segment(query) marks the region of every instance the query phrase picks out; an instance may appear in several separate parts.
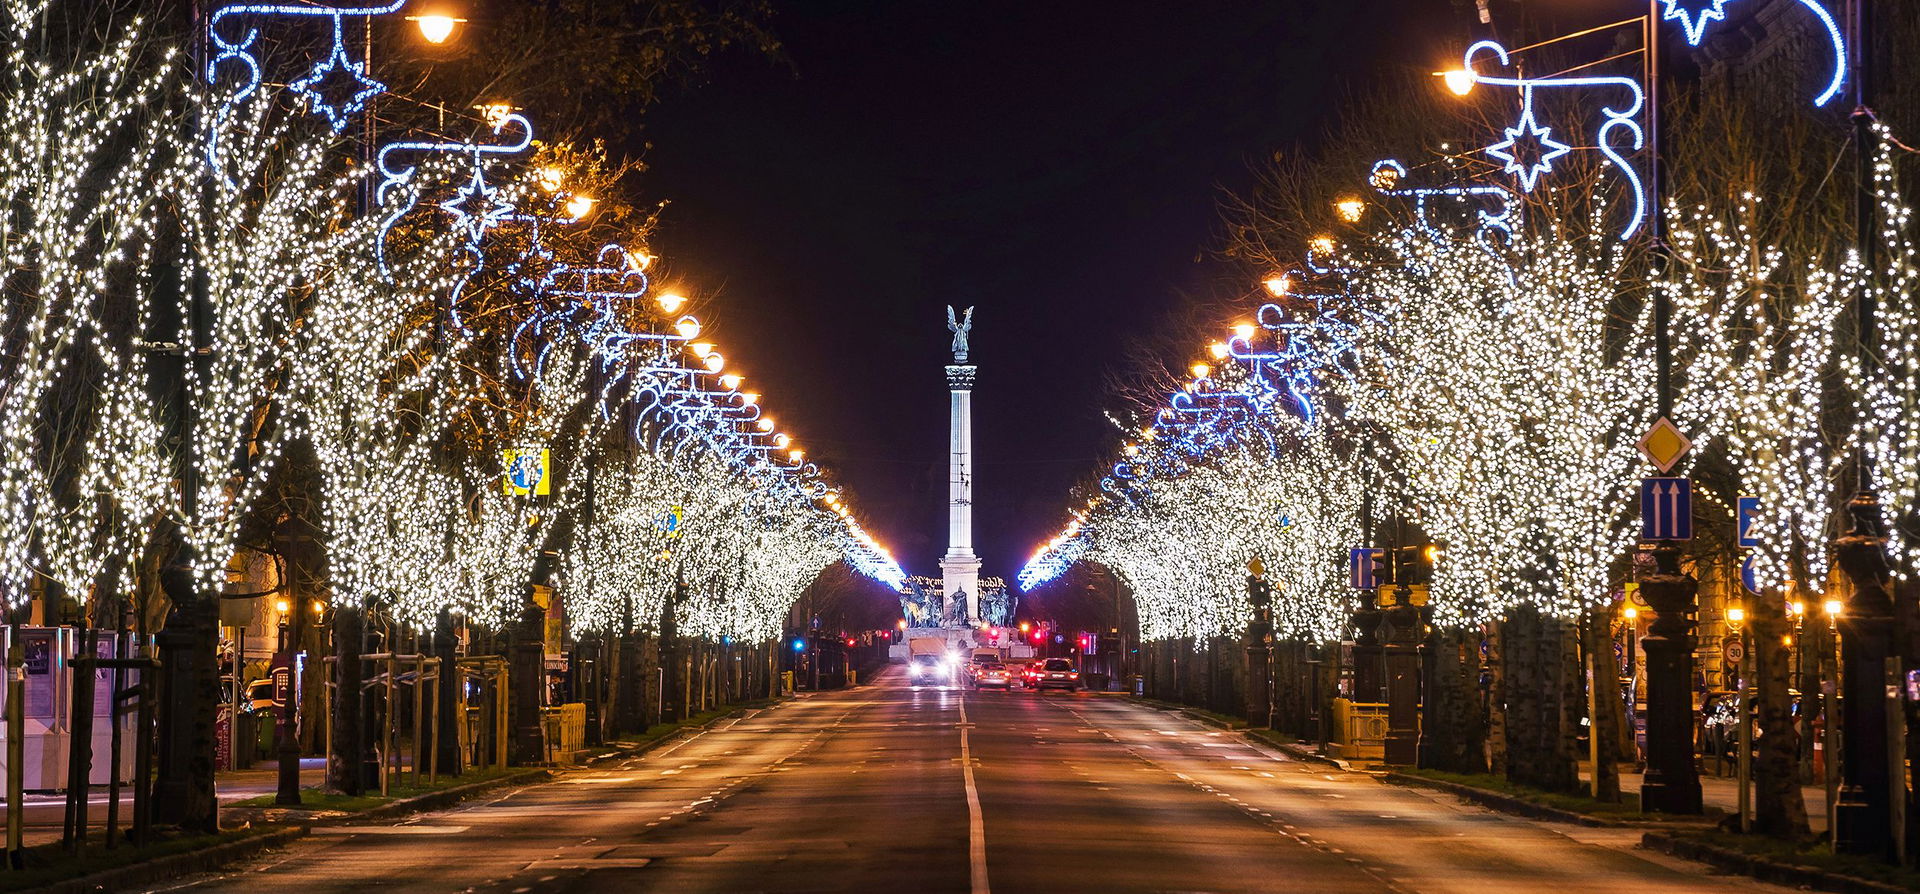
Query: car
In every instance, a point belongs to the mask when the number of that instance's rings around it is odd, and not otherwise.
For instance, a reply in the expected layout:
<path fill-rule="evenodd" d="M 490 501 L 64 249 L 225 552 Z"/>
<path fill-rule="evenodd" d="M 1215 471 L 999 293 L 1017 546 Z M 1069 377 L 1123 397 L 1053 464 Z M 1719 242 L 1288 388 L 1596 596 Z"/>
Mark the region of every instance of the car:
<path fill-rule="evenodd" d="M 976 666 L 972 684 L 975 689 L 994 687 L 1005 689 L 1011 688 L 1017 676 L 1006 665 L 997 662 L 993 663 L 982 663 Z"/>
<path fill-rule="evenodd" d="M 1040 664 L 1037 672 L 1034 676 L 1032 685 L 1038 690 L 1050 688 L 1063 688 L 1074 692 L 1081 688 L 1080 676 L 1072 661 L 1062 658 L 1049 658 Z"/>
<path fill-rule="evenodd" d="M 970 683 L 976 677 L 981 666 L 987 664 L 1001 664 L 1002 660 L 997 650 L 987 649 L 977 649 L 968 655 L 964 667 L 966 678 Z"/>
<path fill-rule="evenodd" d="M 951 671 L 946 661 L 938 655 L 923 653 L 912 656 L 909 663 L 909 671 L 910 683 L 914 685 L 930 684 L 935 685 L 950 683 L 952 679 Z"/>

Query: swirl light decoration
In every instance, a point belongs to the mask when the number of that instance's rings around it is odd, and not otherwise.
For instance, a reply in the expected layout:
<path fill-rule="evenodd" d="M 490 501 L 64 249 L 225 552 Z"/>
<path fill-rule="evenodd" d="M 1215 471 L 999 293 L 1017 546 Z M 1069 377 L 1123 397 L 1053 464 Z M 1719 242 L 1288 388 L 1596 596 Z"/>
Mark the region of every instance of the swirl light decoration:
<path fill-rule="evenodd" d="M 344 131 L 353 117 L 364 111 L 372 100 L 388 88 L 371 75 L 368 59 L 354 59 L 345 37 L 345 20 L 390 14 L 400 9 L 406 0 L 393 0 L 387 3 L 349 5 L 248 3 L 231 4 L 213 11 L 207 18 L 207 39 L 212 52 L 203 75 L 209 83 L 218 84 L 223 69 L 238 69 L 238 80 L 215 106 L 206 151 L 210 166 L 225 179 L 231 180 L 222 166 L 223 143 L 230 131 L 229 122 L 234 109 L 258 93 L 263 81 L 263 62 L 259 55 L 260 21 L 281 18 L 296 20 L 326 19 L 331 27 L 331 45 L 325 57 L 313 62 L 301 76 L 290 81 L 287 88 L 302 100 L 311 111 L 326 118 L 334 134 Z M 329 96 L 330 82 L 344 78 L 351 91 L 343 100 Z"/>
<path fill-rule="evenodd" d="M 1448 187 L 1416 187 L 1405 185 L 1410 178 L 1409 168 L 1397 160 L 1387 159 L 1376 162 L 1369 174 L 1369 183 L 1380 195 L 1412 199 L 1417 226 L 1430 233 L 1438 235 L 1444 225 L 1435 220 L 1436 205 L 1450 206 L 1448 210 L 1470 212 L 1475 224 L 1475 237 L 1484 240 L 1497 233 L 1503 238 L 1511 238 L 1523 214 L 1518 198 L 1509 190 L 1493 184 L 1477 184 Z"/>
<path fill-rule="evenodd" d="M 1623 153 L 1640 151 L 1645 145 L 1644 116 L 1646 105 L 1643 87 L 1632 78 L 1616 76 L 1552 76 L 1533 78 L 1492 73 L 1513 67 L 1508 50 L 1495 41 L 1483 40 L 1468 47 L 1463 58 L 1463 70 L 1473 82 L 1518 89 L 1521 113 L 1516 123 L 1504 130 L 1505 138 L 1482 149 L 1485 154 L 1504 163 L 1504 170 L 1516 177 L 1524 192 L 1532 192 L 1542 176 L 1553 173 L 1555 160 L 1573 150 L 1571 145 L 1552 136 L 1552 129 L 1538 121 L 1535 105 L 1537 91 L 1568 88 L 1610 90 L 1625 96 L 1628 101 L 1600 106 L 1602 119 L 1593 133 L 1593 144 L 1624 179 L 1633 198 L 1630 216 L 1618 234 L 1623 239 L 1631 238 L 1644 223 L 1649 210 L 1648 186 L 1641 172 Z M 1524 150 L 1527 143 L 1535 147 L 1530 155 Z"/>
<path fill-rule="evenodd" d="M 399 224 L 433 195 L 441 198 L 433 205 L 448 216 L 453 228 L 463 236 L 463 260 L 457 264 L 447 300 L 451 327 L 471 335 L 461 315 L 461 298 L 470 279 L 482 270 L 485 257 L 482 247 L 488 233 L 505 222 L 519 217 L 518 205 L 501 192 L 502 187 L 490 181 L 488 171 L 495 164 L 525 152 L 533 143 L 533 127 L 523 115 L 496 107 L 488 112 L 487 130 L 494 139 L 487 141 L 408 140 L 383 145 L 375 157 L 380 179 L 374 194 L 382 215 L 374 253 L 380 274 L 389 280 L 398 275 L 389 259 L 391 236 Z M 460 159 L 458 184 L 438 184 L 422 176 L 422 158 L 449 157 Z M 430 165 L 428 170 L 445 170 Z"/>
<path fill-rule="evenodd" d="M 1699 46 L 1714 22 L 1725 22 L 1727 6 L 1735 0 L 1660 0 L 1662 6 L 1661 19 L 1678 23 L 1689 45 Z M 1832 50 L 1833 67 L 1830 76 L 1812 103 L 1817 107 L 1823 106 L 1840 94 L 1847 72 L 1847 48 L 1840 27 L 1833 14 L 1818 0 L 1794 0 L 1798 5 L 1808 11 L 1821 27 L 1821 32 Z"/>

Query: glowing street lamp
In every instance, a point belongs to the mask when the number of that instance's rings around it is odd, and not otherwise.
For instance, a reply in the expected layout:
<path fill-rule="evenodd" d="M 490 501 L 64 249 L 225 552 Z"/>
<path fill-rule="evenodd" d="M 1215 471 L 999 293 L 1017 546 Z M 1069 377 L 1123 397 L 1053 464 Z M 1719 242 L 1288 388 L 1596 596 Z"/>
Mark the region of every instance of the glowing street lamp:
<path fill-rule="evenodd" d="M 1195 379 L 1205 379 L 1210 375 L 1212 368 L 1209 364 L 1202 362 L 1197 362 L 1192 365 L 1190 370 Z"/>
<path fill-rule="evenodd" d="M 1457 96 L 1464 97 L 1471 93 L 1477 81 L 1475 74 L 1471 71 L 1463 69 L 1455 69 L 1437 73 L 1442 79 L 1448 90 Z"/>
<path fill-rule="evenodd" d="M 704 342 L 694 342 L 688 345 L 688 349 L 697 358 L 704 359 L 706 356 L 714 351 L 715 347 L 712 343 Z"/>
<path fill-rule="evenodd" d="M 565 205 L 566 210 L 570 217 L 576 220 L 583 219 L 592 213 L 594 207 L 597 203 L 596 199 L 583 194 L 576 194 L 569 198 Z"/>
<path fill-rule="evenodd" d="M 691 339 L 698 336 L 701 329 L 699 322 L 690 316 L 678 321 L 675 325 L 675 330 L 682 339 Z"/>
<path fill-rule="evenodd" d="M 664 313 L 676 313 L 687 303 L 687 299 L 682 295 L 672 292 L 663 292 L 656 297 L 656 301 Z"/>
<path fill-rule="evenodd" d="M 1262 284 L 1271 295 L 1276 298 L 1285 297 L 1290 291 L 1291 285 L 1290 276 L 1283 274 L 1278 274 L 1264 280 Z"/>
<path fill-rule="evenodd" d="M 1334 207 L 1341 220 L 1348 223 L 1359 223 L 1364 215 L 1365 206 L 1363 201 L 1356 197 L 1344 197 L 1334 203 Z"/>
<path fill-rule="evenodd" d="M 719 382 L 727 391 L 737 391 L 743 380 L 741 376 L 737 374 L 728 374 L 720 377 Z"/>
<path fill-rule="evenodd" d="M 408 21 L 414 22 L 423 38 L 430 44 L 442 45 L 450 39 L 457 25 L 465 23 L 466 19 L 440 14 L 406 16 Z"/>
<path fill-rule="evenodd" d="M 1229 346 L 1221 342 L 1215 342 L 1209 345 L 1209 352 L 1215 360 L 1223 360 L 1230 354 Z"/>
<path fill-rule="evenodd" d="M 1252 324 L 1246 323 L 1241 323 L 1233 326 L 1232 330 L 1237 338 L 1244 340 L 1251 340 L 1256 331 L 1256 327 Z"/>

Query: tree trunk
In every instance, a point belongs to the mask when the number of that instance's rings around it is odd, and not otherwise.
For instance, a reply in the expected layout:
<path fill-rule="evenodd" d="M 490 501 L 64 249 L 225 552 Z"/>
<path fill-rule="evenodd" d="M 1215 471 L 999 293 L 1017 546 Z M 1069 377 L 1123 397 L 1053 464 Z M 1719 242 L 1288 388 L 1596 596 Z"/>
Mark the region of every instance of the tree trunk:
<path fill-rule="evenodd" d="M 1504 776 L 1508 775 L 1511 762 L 1508 741 L 1505 646 L 1508 635 L 1506 625 L 1499 622 L 1488 622 L 1484 627 L 1486 688 L 1484 695 L 1487 720 L 1487 769 L 1489 773 Z"/>
<path fill-rule="evenodd" d="M 365 775 L 363 767 L 365 735 L 362 707 L 362 685 L 364 676 L 360 656 L 364 620 L 359 607 L 336 602 L 334 610 L 335 686 L 331 701 L 330 750 L 327 772 L 327 784 L 330 789 L 348 795 L 359 795 L 364 791 Z"/>
<path fill-rule="evenodd" d="M 1615 760 L 1620 751 L 1621 730 L 1625 714 L 1625 706 L 1618 683 L 1618 665 L 1614 655 L 1610 608 L 1597 608 L 1588 612 L 1585 625 L 1586 674 L 1591 690 L 1589 703 L 1592 707 L 1588 730 L 1594 745 L 1589 756 L 1597 755 L 1592 771 L 1597 782 L 1597 800 L 1615 804 L 1621 800 L 1618 769 Z"/>
<path fill-rule="evenodd" d="M 1792 648 L 1783 639 L 1792 635 L 1793 625 L 1785 610 L 1784 598 L 1776 593 L 1750 599 L 1753 678 L 1757 693 L 1757 752 L 1753 770 L 1755 790 L 1754 829 L 1762 834 L 1789 839 L 1805 838 L 1810 831 L 1798 766 L 1800 739 L 1794 721 L 1790 689 Z"/>
<path fill-rule="evenodd" d="M 436 708 L 438 734 L 430 746 L 435 750 L 435 772 L 458 777 L 462 772 L 463 757 L 459 741 L 459 692 L 464 679 L 457 663 L 457 632 L 451 612 L 443 608 L 437 617 L 433 640 L 435 656 L 439 662 Z"/>

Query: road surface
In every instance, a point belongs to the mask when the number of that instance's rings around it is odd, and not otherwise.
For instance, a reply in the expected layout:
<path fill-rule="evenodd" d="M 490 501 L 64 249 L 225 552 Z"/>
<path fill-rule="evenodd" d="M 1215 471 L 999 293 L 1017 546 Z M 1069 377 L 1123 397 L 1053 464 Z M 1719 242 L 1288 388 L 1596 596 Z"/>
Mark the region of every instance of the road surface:
<path fill-rule="evenodd" d="M 1438 795 L 1294 760 L 1117 695 L 968 691 L 906 685 L 896 671 L 861 689 L 796 698 L 615 766 L 568 773 L 558 780 L 399 823 L 320 830 L 311 838 L 222 873 L 183 880 L 160 890 L 279 892 L 417 891 L 516 894 L 600 891 L 1038 891 L 1381 892 L 1682 892 L 1785 891 L 1634 849 L 1634 832 L 1562 826 L 1506 817 Z"/>

